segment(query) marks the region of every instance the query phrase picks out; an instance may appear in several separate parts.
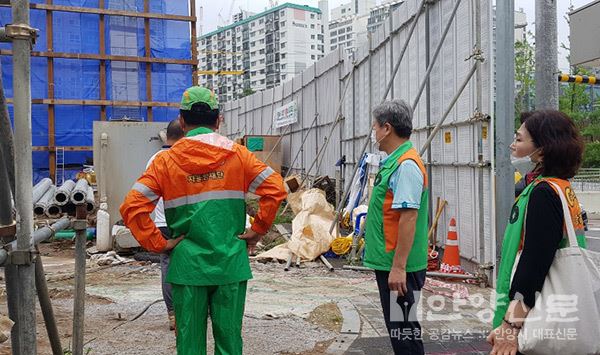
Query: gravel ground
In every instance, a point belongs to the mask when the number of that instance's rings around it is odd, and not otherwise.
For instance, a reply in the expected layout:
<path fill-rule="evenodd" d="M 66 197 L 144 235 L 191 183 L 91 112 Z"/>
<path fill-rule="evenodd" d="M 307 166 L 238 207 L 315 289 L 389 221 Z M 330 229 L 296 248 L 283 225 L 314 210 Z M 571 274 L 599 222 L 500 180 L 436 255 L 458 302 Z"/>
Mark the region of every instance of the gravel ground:
<path fill-rule="evenodd" d="M 252 354 L 320 354 L 338 334 L 335 325 L 341 321 L 341 316 L 329 307 L 318 307 L 328 304 L 335 304 L 339 299 L 373 291 L 376 287 L 372 276 L 357 272 L 342 270 L 331 273 L 319 263 L 304 263 L 300 269 L 294 268 L 288 272 L 283 271 L 283 265 L 274 263 L 263 264 L 252 262 L 254 277 L 249 283 L 243 334 L 245 353 Z M 137 320 L 128 322 L 151 303 L 161 298 L 159 266 L 155 264 L 147 265 L 137 263 L 133 265 L 122 265 L 98 270 L 96 265 L 88 265 L 88 273 L 86 277 L 86 313 L 85 328 L 86 354 L 175 354 L 175 336 L 168 328 L 165 305 L 161 302 L 154 304 Z M 67 254 L 56 258 L 46 256 L 44 260 L 48 276 L 51 280 L 49 286 L 63 348 L 70 349 L 72 329 L 72 281 L 69 277 L 69 270 L 73 270 L 72 259 Z M 38 354 L 51 354 L 40 310 L 38 308 Z M 0 346 L 0 355 L 10 354 L 10 341 Z M 0 296 L 0 313 L 7 313 L 5 296 Z M 211 336 L 209 328 L 209 353 L 213 353 Z"/>

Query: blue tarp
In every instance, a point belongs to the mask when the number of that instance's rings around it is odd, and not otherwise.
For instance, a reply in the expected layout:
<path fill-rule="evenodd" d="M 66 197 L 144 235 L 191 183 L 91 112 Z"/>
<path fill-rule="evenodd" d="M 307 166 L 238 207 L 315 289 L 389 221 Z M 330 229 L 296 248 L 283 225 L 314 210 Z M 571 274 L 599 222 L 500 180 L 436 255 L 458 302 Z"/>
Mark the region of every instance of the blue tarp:
<path fill-rule="evenodd" d="M 53 16 L 53 48 L 55 52 L 99 54 L 99 15 L 62 12 L 54 11 Z M 54 58 L 55 99 L 100 99 L 100 61 Z M 93 146 L 92 132 L 93 120 L 100 120 L 100 106 L 55 105 L 55 134 L 56 146 Z M 150 40 L 151 56 L 158 58 L 191 59 L 190 22 L 150 19 Z M 149 101 L 146 94 L 146 63 L 107 61 L 107 99 L 122 101 Z M 144 56 L 144 19 L 105 15 L 105 46 L 107 54 L 135 56 Z M 151 64 L 152 92 L 152 101 L 167 102 L 179 102 L 184 89 L 192 85 L 192 68 L 188 65 L 162 64 Z M 43 57 L 32 57 L 31 80 L 32 99 L 48 99 L 47 80 L 47 59 Z M 36 104 L 32 106 L 32 146 L 48 146 L 48 106 Z M 150 13 L 189 15 L 188 1 L 150 0 Z M 46 30 L 46 12 L 41 10 L 31 10 L 30 15 L 31 26 L 40 30 L 33 51 L 47 51 Z M 107 119 L 118 119 L 124 116 L 147 120 L 147 111 L 145 107 L 107 107 Z M 33 152 L 34 182 L 48 176 L 49 152 Z M 67 178 L 72 178 L 85 162 L 91 162 L 93 152 L 73 152 L 65 151 L 65 164 L 79 166 L 75 170 L 67 172 Z M 1 56 L 3 82 L 6 98 L 13 98 L 12 79 L 12 56 Z M 105 3 L 108 8 L 140 12 L 144 10 L 143 0 L 110 0 Z M 169 121 L 177 116 L 178 110 L 174 108 L 153 108 L 153 121 Z M 98 8 L 98 0 L 53 0 L 54 5 Z M 11 9 L 3 6 L 0 10 L 0 27 L 11 22 Z M 0 43 L 1 49 L 11 49 L 10 43 Z M 9 114 L 13 119 L 13 107 L 9 104 Z M 33 0 L 32 3 L 44 3 L 44 0 Z"/>

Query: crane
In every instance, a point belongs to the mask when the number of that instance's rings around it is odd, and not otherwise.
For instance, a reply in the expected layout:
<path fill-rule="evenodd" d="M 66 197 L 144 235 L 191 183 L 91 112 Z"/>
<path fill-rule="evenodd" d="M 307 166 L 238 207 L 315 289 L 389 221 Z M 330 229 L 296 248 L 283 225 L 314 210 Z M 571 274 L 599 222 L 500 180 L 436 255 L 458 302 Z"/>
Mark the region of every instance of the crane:
<path fill-rule="evenodd" d="M 222 7 L 218 14 L 219 25 L 222 26 L 226 26 L 231 19 L 233 11 L 233 10 L 236 0 L 231 0 L 229 9 L 227 15 L 227 16 L 225 19 L 222 15 L 223 8 Z"/>

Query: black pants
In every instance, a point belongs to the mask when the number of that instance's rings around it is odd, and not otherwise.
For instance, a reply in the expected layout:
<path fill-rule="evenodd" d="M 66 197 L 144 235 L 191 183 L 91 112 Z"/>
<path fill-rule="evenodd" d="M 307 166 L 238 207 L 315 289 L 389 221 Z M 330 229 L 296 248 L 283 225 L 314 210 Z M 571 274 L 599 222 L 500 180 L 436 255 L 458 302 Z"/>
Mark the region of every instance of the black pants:
<path fill-rule="evenodd" d="M 380 299 L 383 310 L 386 325 L 395 355 L 417 355 L 424 354 L 424 349 L 422 340 L 421 327 L 416 317 L 416 307 L 412 309 L 414 304 L 418 302 L 419 293 L 415 294 L 414 291 L 420 291 L 425 283 L 426 270 L 411 272 L 406 274 L 408 293 L 403 296 L 398 296 L 393 307 L 390 302 L 392 296 L 388 284 L 388 280 L 389 272 L 376 270 L 375 273 L 379 291 Z"/>

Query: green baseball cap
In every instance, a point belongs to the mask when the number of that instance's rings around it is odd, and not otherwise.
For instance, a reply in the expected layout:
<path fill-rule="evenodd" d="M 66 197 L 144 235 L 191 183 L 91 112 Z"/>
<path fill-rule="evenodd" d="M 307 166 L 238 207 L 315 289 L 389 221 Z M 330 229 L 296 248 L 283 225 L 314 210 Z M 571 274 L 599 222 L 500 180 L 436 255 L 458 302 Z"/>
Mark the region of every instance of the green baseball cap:
<path fill-rule="evenodd" d="M 215 93 L 211 90 L 204 87 L 198 86 L 193 86 L 187 89 L 186 89 L 182 96 L 181 104 L 180 109 L 185 110 L 191 110 L 193 104 L 200 103 L 204 103 L 208 105 L 212 110 L 218 109 L 218 101 Z"/>

